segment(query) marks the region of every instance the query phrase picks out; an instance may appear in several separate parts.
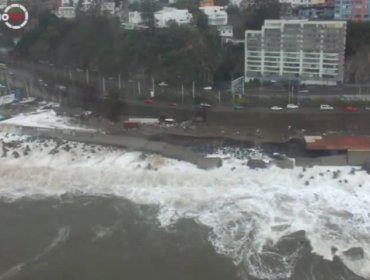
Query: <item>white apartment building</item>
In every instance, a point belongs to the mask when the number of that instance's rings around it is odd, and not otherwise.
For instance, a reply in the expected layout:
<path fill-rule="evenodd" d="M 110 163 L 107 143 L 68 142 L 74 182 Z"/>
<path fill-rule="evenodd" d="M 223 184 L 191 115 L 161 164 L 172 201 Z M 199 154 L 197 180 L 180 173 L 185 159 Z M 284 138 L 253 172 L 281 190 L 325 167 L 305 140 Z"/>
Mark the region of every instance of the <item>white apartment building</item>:
<path fill-rule="evenodd" d="M 219 6 L 207 6 L 203 7 L 200 7 L 200 10 L 204 12 L 208 19 L 208 24 L 214 26 L 216 26 L 227 25 L 228 21 L 228 15 L 225 9 L 225 7 Z"/>
<path fill-rule="evenodd" d="M 114 1 L 108 1 L 106 2 L 102 2 L 101 5 L 101 11 L 103 14 L 107 14 L 113 16 L 115 15 L 115 12 L 116 6 Z"/>
<path fill-rule="evenodd" d="M 155 25 L 155 26 L 159 28 L 163 28 L 168 27 L 171 22 L 175 22 L 179 25 L 184 25 L 189 24 L 192 20 L 192 14 L 186 9 L 179 9 L 167 7 L 166 7 L 161 10 L 154 13 Z"/>
<path fill-rule="evenodd" d="M 5 9 L 7 5 L 7 2 L 9 1 L 5 0 L 0 0 L 0 9 Z"/>
<path fill-rule="evenodd" d="M 134 26 L 142 24 L 143 20 L 142 21 L 141 13 L 136 11 L 132 11 L 128 13 L 128 22 L 129 24 Z"/>
<path fill-rule="evenodd" d="M 302 84 L 333 85 L 343 81 L 344 57 L 346 34 L 346 22 L 342 21 L 319 21 L 297 20 L 266 20 L 261 31 L 246 30 L 245 35 L 245 80 L 249 81 L 253 79 L 299 79 Z"/>
<path fill-rule="evenodd" d="M 233 38 L 233 26 L 229 25 L 224 25 L 222 26 L 217 26 L 217 29 L 219 34 L 222 39 L 228 39 Z"/>
<path fill-rule="evenodd" d="M 61 0 L 61 6 L 57 9 L 56 14 L 58 17 L 67 18 L 71 19 L 72 18 L 76 17 L 76 9 L 78 8 L 79 2 L 81 11 L 85 11 L 85 12 L 89 10 L 95 5 L 99 3 L 100 3 L 100 10 L 102 13 L 106 13 L 109 15 L 115 15 L 115 2 L 113 1 L 103 1 L 99 2 L 98 0 L 82 0 L 80 4 L 80 0 Z"/>
<path fill-rule="evenodd" d="M 60 18 L 72 19 L 76 17 L 76 8 L 73 6 L 62 6 L 60 7 L 59 7 L 56 13 L 56 16 Z"/>
<path fill-rule="evenodd" d="M 325 4 L 326 1 L 324 0 L 279 0 L 280 3 L 288 3 L 292 5 L 293 6 L 306 6 L 317 5 L 321 5 Z"/>
<path fill-rule="evenodd" d="M 175 22 L 179 25 L 185 25 L 191 23 L 192 19 L 192 14 L 186 9 L 179 9 L 166 7 L 161 10 L 154 13 L 155 26 L 159 28 L 163 28 L 168 27 L 171 22 Z M 144 24 L 142 17 L 140 12 L 135 11 L 131 11 L 128 15 L 128 23 L 132 26 L 136 26 Z"/>
<path fill-rule="evenodd" d="M 62 7 L 76 7 L 79 1 L 80 0 L 61 0 L 60 5 Z"/>

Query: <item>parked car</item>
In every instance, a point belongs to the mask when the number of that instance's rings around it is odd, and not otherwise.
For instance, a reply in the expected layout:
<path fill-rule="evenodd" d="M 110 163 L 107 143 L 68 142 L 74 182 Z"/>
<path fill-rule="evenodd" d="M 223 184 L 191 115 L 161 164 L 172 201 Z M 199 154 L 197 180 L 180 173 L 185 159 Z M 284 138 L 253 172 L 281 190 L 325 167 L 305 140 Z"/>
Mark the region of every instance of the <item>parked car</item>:
<path fill-rule="evenodd" d="M 179 105 L 175 102 L 172 102 L 168 105 L 172 107 L 176 107 Z"/>
<path fill-rule="evenodd" d="M 320 106 L 320 110 L 332 110 L 335 108 L 331 106 L 326 104 L 321 104 Z"/>
<path fill-rule="evenodd" d="M 283 108 L 278 106 L 275 106 L 271 107 L 271 110 L 282 110 Z"/>
<path fill-rule="evenodd" d="M 343 107 L 342 111 L 345 112 L 357 112 L 357 108 L 353 106 L 346 106 L 344 107 Z"/>
<path fill-rule="evenodd" d="M 370 106 L 366 106 L 365 109 L 366 110 L 370 110 Z"/>
<path fill-rule="evenodd" d="M 155 103 L 153 99 L 145 99 L 144 102 L 144 104 L 146 104 L 150 105 Z"/>
<path fill-rule="evenodd" d="M 205 108 L 210 108 L 211 106 L 209 103 L 203 102 L 201 104 L 200 102 L 200 107 Z"/>
<path fill-rule="evenodd" d="M 243 110 L 244 108 L 244 106 L 238 105 L 234 105 L 233 108 L 235 110 Z"/>
<path fill-rule="evenodd" d="M 287 104 L 287 106 L 285 106 L 289 109 L 297 109 L 300 107 L 298 105 L 294 104 Z"/>

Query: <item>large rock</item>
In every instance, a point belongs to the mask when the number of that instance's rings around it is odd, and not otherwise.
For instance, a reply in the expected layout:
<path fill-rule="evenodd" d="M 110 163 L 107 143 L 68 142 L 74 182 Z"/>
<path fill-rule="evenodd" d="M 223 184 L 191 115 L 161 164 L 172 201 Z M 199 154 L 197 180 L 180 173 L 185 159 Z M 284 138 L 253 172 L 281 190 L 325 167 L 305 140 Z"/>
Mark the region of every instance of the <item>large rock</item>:
<path fill-rule="evenodd" d="M 280 168 L 285 169 L 293 169 L 295 166 L 295 160 L 290 158 L 286 158 L 282 159 L 275 159 L 274 158 L 273 163 Z"/>
<path fill-rule="evenodd" d="M 362 165 L 362 167 L 369 175 L 370 173 L 370 162 L 366 162 L 366 163 Z"/>
<path fill-rule="evenodd" d="M 265 168 L 267 167 L 267 163 L 264 160 L 260 159 L 249 159 L 247 165 L 248 166 L 253 169 L 260 168 Z"/>
<path fill-rule="evenodd" d="M 353 260 L 359 260 L 364 259 L 365 254 L 363 248 L 359 247 L 353 247 L 344 252 L 344 256 L 345 255 Z"/>
<path fill-rule="evenodd" d="M 222 159 L 220 158 L 214 157 L 216 158 L 200 158 L 198 161 L 197 166 L 198 168 L 208 170 L 221 167 L 222 165 Z"/>

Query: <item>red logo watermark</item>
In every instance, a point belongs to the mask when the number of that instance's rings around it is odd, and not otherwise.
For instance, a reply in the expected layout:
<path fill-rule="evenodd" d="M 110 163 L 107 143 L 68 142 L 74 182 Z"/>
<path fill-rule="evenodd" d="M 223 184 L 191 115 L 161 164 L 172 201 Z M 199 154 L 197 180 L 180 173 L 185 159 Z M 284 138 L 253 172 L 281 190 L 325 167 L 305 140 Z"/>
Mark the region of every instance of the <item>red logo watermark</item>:
<path fill-rule="evenodd" d="M 27 10 L 23 5 L 17 4 L 11 4 L 5 8 L 3 13 L 1 14 L 0 15 L 0 21 L 4 22 L 6 26 L 10 28 L 15 30 L 23 28 L 28 22 L 29 18 L 29 15 Z"/>

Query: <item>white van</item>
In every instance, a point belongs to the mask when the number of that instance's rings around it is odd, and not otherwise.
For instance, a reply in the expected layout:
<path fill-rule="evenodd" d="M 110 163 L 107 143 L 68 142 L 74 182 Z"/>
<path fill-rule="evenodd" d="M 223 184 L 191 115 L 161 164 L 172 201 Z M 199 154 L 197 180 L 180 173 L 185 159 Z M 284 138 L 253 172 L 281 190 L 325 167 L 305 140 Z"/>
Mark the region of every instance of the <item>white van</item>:
<path fill-rule="evenodd" d="M 331 106 L 326 104 L 322 104 L 321 106 L 320 104 L 320 110 L 332 110 L 335 109 Z"/>

